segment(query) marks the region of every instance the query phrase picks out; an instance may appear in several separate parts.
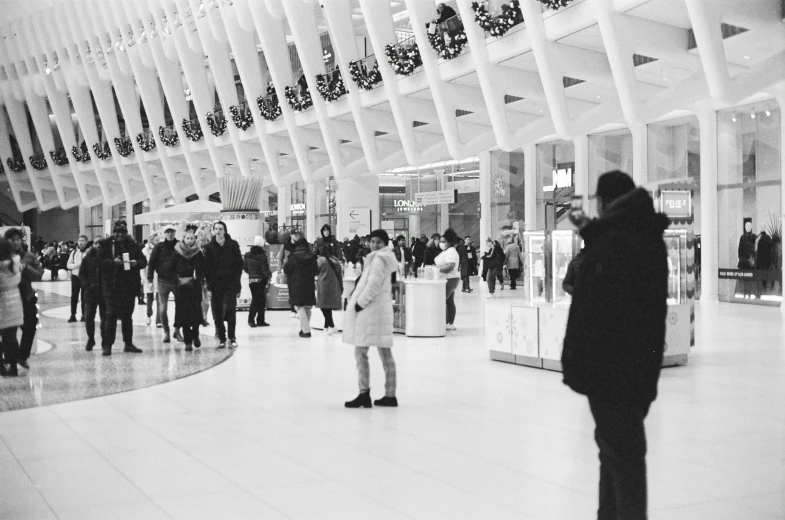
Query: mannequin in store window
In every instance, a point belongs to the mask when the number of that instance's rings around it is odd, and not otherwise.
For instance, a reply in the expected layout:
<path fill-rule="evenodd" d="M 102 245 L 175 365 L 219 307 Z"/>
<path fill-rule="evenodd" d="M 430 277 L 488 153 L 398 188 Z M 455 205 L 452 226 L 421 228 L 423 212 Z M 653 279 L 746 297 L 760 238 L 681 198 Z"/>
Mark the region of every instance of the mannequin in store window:
<path fill-rule="evenodd" d="M 751 270 L 755 268 L 755 260 L 756 242 L 757 236 L 753 232 L 753 228 L 751 219 L 745 219 L 744 226 L 744 232 L 740 238 L 738 248 L 738 269 L 745 270 Z M 752 298 L 752 282 L 748 281 L 742 281 L 743 294 L 745 299 Z"/>

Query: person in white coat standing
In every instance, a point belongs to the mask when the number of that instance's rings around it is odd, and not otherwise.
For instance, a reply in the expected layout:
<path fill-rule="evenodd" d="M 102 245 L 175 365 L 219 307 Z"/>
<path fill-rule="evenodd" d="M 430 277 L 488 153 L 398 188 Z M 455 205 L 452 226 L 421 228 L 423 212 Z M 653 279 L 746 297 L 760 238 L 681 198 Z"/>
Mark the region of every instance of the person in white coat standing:
<path fill-rule="evenodd" d="M 353 400 L 345 403 L 346 408 L 371 408 L 370 387 L 370 372 L 368 358 L 369 346 L 376 346 L 382 361 L 385 374 L 385 397 L 372 402 L 378 406 L 398 407 L 396 392 L 396 368 L 391 349 L 393 344 L 392 276 L 397 270 L 397 260 L 389 245 L 389 237 L 386 231 L 379 229 L 370 233 L 370 245 L 371 253 L 364 258 L 364 268 L 347 303 L 344 324 L 343 341 L 354 346 L 360 394 Z"/>

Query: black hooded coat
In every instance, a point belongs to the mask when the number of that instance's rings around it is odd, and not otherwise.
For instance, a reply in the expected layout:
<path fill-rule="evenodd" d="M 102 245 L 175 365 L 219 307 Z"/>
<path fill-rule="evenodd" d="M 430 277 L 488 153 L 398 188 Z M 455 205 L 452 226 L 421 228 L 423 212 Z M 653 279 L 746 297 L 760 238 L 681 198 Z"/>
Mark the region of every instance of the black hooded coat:
<path fill-rule="evenodd" d="M 668 287 L 668 264 L 663 232 L 671 223 L 667 217 L 654 211 L 652 198 L 645 189 L 639 188 L 621 197 L 609 205 L 603 217 L 592 221 L 581 230 L 585 245 L 577 272 L 562 356 L 564 383 L 578 393 L 612 402 L 649 404 L 656 398 L 665 342 Z"/>

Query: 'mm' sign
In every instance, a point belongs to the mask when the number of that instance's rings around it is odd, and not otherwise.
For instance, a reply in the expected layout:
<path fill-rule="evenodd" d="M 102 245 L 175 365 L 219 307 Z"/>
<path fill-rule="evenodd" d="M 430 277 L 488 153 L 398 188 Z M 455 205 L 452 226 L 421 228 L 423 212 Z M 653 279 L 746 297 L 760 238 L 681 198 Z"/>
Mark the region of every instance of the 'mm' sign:
<path fill-rule="evenodd" d="M 573 183 L 572 168 L 567 168 L 565 169 L 558 169 L 553 171 L 553 184 L 548 186 L 543 186 L 543 192 L 552 192 L 556 189 L 561 189 L 571 187 Z"/>

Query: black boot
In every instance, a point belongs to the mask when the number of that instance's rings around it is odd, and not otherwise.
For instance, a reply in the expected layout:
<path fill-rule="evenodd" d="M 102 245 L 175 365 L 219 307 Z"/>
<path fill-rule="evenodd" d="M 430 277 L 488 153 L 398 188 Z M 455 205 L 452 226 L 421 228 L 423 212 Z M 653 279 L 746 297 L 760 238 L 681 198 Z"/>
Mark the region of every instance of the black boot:
<path fill-rule="evenodd" d="M 397 397 L 388 397 L 386 396 L 380 399 L 376 400 L 372 403 L 376 406 L 389 407 L 398 407 Z"/>
<path fill-rule="evenodd" d="M 110 356 L 112 355 L 112 351 L 111 347 L 102 347 L 102 356 Z"/>
<path fill-rule="evenodd" d="M 14 377 L 18 376 L 18 372 L 17 363 L 12 361 L 7 367 L 5 375 L 8 376 Z"/>
<path fill-rule="evenodd" d="M 249 327 L 254 328 L 258 327 L 257 326 L 257 324 L 255 322 L 251 321 L 248 322 Z"/>
<path fill-rule="evenodd" d="M 85 350 L 88 351 L 92 351 L 96 343 L 94 339 L 95 338 L 89 338 L 85 347 Z"/>
<path fill-rule="evenodd" d="M 127 343 L 124 348 L 124 352 L 129 353 L 140 353 L 143 351 L 142 350 L 138 348 L 131 343 Z"/>
<path fill-rule="evenodd" d="M 372 404 L 370 394 L 370 389 L 362 392 L 353 400 L 345 403 L 345 408 L 372 408 Z"/>

